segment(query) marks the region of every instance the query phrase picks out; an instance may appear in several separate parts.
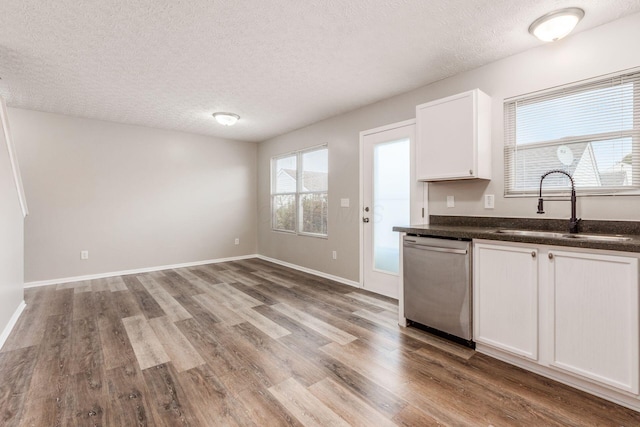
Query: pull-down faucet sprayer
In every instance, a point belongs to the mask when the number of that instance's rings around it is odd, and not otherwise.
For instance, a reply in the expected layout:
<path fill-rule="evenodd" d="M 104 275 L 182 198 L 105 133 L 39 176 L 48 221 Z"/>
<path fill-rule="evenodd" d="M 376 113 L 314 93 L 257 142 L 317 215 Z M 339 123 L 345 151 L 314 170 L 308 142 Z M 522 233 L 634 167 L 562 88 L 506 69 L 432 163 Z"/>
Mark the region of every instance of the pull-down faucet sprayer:
<path fill-rule="evenodd" d="M 571 216 L 569 224 L 569 233 L 578 233 L 578 228 L 580 220 L 576 216 L 576 199 L 575 184 L 572 176 L 568 173 L 562 170 L 552 170 L 545 173 L 541 176 L 540 183 L 540 189 L 538 203 L 538 207 L 537 214 L 545 214 L 544 210 L 542 194 L 542 184 L 544 179 L 549 175 L 554 173 L 558 173 L 566 175 L 570 179 L 571 183 L 571 196 L 569 200 L 571 203 Z M 566 201 L 567 199 L 553 199 L 550 201 Z"/>

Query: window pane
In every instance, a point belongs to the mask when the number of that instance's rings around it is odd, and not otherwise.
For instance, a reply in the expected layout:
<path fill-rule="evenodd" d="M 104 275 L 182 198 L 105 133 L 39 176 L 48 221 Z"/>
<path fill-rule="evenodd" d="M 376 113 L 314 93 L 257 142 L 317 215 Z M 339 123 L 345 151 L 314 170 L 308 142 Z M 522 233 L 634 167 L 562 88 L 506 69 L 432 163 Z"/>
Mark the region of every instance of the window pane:
<path fill-rule="evenodd" d="M 541 94 L 533 94 L 505 103 L 505 194 L 538 194 L 541 175 L 552 170 L 561 170 L 572 176 L 577 188 L 582 190 L 577 194 L 609 194 L 622 193 L 640 188 L 639 172 L 640 152 L 640 73 L 634 72 L 565 87 Z M 555 173 L 544 180 L 543 188 L 565 192 L 570 188 L 570 179 Z"/>
<path fill-rule="evenodd" d="M 538 102 L 518 104 L 516 113 L 517 133 L 517 144 L 526 144 L 596 134 L 629 130 L 633 129 L 633 107 L 634 83 L 627 83 L 621 85 L 585 91 L 565 96 L 560 96 Z"/>
<path fill-rule="evenodd" d="M 328 150 L 325 148 L 302 153 L 302 167 L 303 171 L 302 176 L 302 192 L 309 192 L 328 191 Z"/>
<path fill-rule="evenodd" d="M 374 148 L 373 207 L 374 216 L 373 233 L 374 269 L 399 274 L 399 254 L 400 248 L 398 234 L 392 230 L 393 226 L 400 224 L 410 224 L 410 139 L 404 139 L 392 142 L 376 144 Z"/>
<path fill-rule="evenodd" d="M 327 233 L 327 227 L 328 197 L 327 193 L 314 193 L 310 194 L 304 194 L 300 195 L 301 225 L 301 232 L 326 235 Z"/>
<path fill-rule="evenodd" d="M 296 184 L 297 180 L 296 157 L 295 155 L 286 157 L 271 160 L 273 161 L 274 188 L 272 194 L 285 193 L 294 193 L 297 191 Z"/>
<path fill-rule="evenodd" d="M 289 195 L 277 195 L 273 196 L 272 204 L 273 214 L 273 228 L 278 230 L 295 231 L 295 195 L 287 194 Z"/>

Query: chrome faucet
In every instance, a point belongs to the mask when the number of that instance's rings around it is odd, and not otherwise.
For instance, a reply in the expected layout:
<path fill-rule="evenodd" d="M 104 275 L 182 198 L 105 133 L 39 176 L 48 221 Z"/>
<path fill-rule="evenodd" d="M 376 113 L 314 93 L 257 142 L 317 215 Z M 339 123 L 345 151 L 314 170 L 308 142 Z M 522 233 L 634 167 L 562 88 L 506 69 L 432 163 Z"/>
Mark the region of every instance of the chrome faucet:
<path fill-rule="evenodd" d="M 541 176 L 540 183 L 540 189 L 538 203 L 538 207 L 537 214 L 544 214 L 543 200 L 542 195 L 542 184 L 544 179 L 549 175 L 555 173 L 560 173 L 565 175 L 570 178 L 571 184 L 571 195 L 570 199 L 568 199 L 571 203 L 571 217 L 569 221 L 569 233 L 578 233 L 578 228 L 580 219 L 576 218 L 576 199 L 575 184 L 573 179 L 571 175 L 566 172 L 562 170 L 552 170 L 545 173 Z M 567 199 L 553 199 L 550 201 L 567 201 Z"/>

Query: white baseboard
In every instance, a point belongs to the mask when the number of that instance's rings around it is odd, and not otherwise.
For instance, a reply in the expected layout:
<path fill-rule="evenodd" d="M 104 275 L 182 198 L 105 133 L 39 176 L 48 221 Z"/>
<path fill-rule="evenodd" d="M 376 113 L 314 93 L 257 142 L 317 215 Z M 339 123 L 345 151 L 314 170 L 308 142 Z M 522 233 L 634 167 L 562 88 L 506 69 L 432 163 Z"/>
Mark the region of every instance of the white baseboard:
<path fill-rule="evenodd" d="M 90 275 L 70 277 L 56 279 L 37 281 L 27 282 L 24 287 L 28 288 L 67 283 L 111 277 L 125 275 L 144 273 L 164 270 L 189 267 L 240 260 L 259 257 L 255 254 L 241 256 L 215 259 L 192 262 L 178 264 L 150 267 L 121 271 L 102 273 Z"/>
<path fill-rule="evenodd" d="M 267 257 L 262 255 L 256 255 L 257 258 L 287 267 L 307 273 L 331 280 L 354 287 L 361 288 L 360 283 L 347 279 L 337 276 L 329 274 L 290 263 L 276 259 Z"/>
<path fill-rule="evenodd" d="M 19 318 L 26 306 L 25 300 L 22 300 L 17 308 L 14 312 L 8 323 L 5 327 L 0 336 L 0 348 L 1 350 L 6 340 L 13 329 Z"/>

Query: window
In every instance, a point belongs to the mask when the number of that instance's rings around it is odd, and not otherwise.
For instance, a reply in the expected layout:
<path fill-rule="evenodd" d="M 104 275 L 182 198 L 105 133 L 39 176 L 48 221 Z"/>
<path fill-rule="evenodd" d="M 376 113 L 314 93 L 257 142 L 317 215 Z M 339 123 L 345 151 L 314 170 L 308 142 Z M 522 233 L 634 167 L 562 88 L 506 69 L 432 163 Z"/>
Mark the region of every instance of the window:
<path fill-rule="evenodd" d="M 574 179 L 578 194 L 621 194 L 625 192 L 637 192 L 640 187 L 640 72 L 636 71 L 551 90 L 505 101 L 505 195 L 532 195 L 538 193 L 541 175 L 549 170 L 560 169 L 570 174 Z M 565 192 L 570 189 L 570 180 L 562 174 L 553 174 L 544 180 L 544 192 Z"/>
<path fill-rule="evenodd" d="M 317 236 L 327 236 L 328 200 L 328 147 L 324 145 L 273 158 L 271 162 L 272 174 L 271 194 L 272 224 L 272 230 L 284 231 Z"/>

